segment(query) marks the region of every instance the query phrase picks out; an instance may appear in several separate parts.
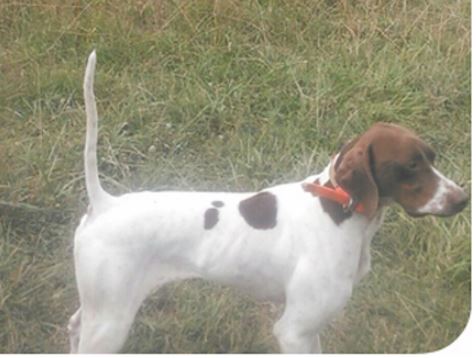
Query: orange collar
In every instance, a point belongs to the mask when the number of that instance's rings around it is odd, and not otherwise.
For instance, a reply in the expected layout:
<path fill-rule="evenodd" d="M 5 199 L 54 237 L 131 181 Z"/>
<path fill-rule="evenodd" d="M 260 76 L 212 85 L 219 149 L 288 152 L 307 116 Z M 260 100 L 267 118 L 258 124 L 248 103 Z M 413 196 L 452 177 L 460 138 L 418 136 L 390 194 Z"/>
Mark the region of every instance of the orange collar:
<path fill-rule="evenodd" d="M 354 206 L 351 204 L 352 200 L 349 194 L 340 187 L 332 188 L 313 183 L 303 183 L 302 185 L 304 190 L 316 196 L 322 197 L 341 204 L 344 208 L 344 210 L 348 210 L 350 206 Z M 364 207 L 362 203 L 358 203 L 355 207 L 354 210 L 359 213 L 364 213 Z"/>

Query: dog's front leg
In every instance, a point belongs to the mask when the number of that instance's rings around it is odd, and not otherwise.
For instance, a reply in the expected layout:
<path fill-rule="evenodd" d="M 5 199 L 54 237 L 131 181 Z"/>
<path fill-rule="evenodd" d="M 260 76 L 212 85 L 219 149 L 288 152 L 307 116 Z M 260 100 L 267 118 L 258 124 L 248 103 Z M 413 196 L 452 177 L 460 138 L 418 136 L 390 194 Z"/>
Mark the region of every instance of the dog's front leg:
<path fill-rule="evenodd" d="M 286 305 L 283 315 L 276 323 L 273 329 L 274 336 L 278 339 L 282 353 L 321 353 L 321 346 L 318 334 L 335 315 L 342 310 L 352 293 L 352 281 L 350 277 L 344 280 L 321 268 L 310 260 L 302 259 L 297 265 L 294 273 L 286 288 Z"/>
<path fill-rule="evenodd" d="M 320 338 L 317 332 L 319 328 L 319 324 L 318 320 L 310 320 L 306 319 L 306 312 L 287 306 L 283 315 L 273 328 L 273 332 L 279 343 L 280 347 L 282 353 L 322 353 Z"/>
<path fill-rule="evenodd" d="M 321 353 L 321 349 L 319 337 L 317 334 L 301 331 L 301 327 L 298 325 L 294 325 L 285 318 L 284 320 L 280 320 L 275 324 L 273 332 L 278 340 L 280 347 L 282 353 Z"/>

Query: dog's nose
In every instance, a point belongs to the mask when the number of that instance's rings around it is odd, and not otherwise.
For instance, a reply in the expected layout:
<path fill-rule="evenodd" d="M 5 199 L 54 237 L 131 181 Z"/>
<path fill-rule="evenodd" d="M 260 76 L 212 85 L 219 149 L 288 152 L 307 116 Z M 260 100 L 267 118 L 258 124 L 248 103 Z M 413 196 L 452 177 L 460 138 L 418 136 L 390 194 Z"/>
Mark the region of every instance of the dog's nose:
<path fill-rule="evenodd" d="M 469 201 L 469 195 L 462 190 L 457 197 L 453 204 L 454 213 L 457 213 L 461 211 L 465 208 Z"/>
<path fill-rule="evenodd" d="M 458 190 L 453 190 L 447 198 L 446 212 L 443 216 L 451 216 L 456 214 L 463 210 L 465 208 L 469 201 L 469 196 L 462 188 L 458 188 Z"/>

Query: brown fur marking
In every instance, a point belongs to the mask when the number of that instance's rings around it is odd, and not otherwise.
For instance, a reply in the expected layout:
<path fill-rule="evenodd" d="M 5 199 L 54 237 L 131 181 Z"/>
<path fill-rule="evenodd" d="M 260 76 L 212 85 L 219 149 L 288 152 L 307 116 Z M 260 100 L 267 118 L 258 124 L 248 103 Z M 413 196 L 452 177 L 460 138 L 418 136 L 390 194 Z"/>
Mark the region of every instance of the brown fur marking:
<path fill-rule="evenodd" d="M 255 229 L 265 230 L 274 228 L 277 224 L 277 201 L 276 196 L 268 192 L 261 192 L 244 200 L 239 203 L 239 212 L 248 224 Z"/>
<path fill-rule="evenodd" d="M 383 123 L 377 123 L 359 137 L 350 142 L 341 150 L 340 155 L 334 166 L 336 182 L 351 195 L 353 199 L 363 204 L 367 211 L 366 216 L 371 219 L 378 209 L 380 200 L 384 198 L 392 199 L 399 204 L 410 214 L 415 213 L 432 198 L 436 191 L 438 179 L 432 169 L 432 164 L 435 157 L 434 151 L 411 131 L 398 125 Z"/>
<path fill-rule="evenodd" d="M 219 219 L 219 213 L 218 209 L 214 208 L 210 208 L 205 211 L 204 216 L 204 228 L 205 230 L 209 230 L 211 229 L 218 223 Z"/>
<path fill-rule="evenodd" d="M 224 202 L 222 201 L 212 201 L 212 205 L 217 208 L 220 208 L 224 206 Z"/>
<path fill-rule="evenodd" d="M 344 211 L 344 209 L 341 204 L 325 198 L 319 197 L 320 202 L 323 209 L 331 218 L 337 226 L 347 219 L 352 216 L 352 212 L 348 212 Z M 333 188 L 333 186 L 329 181 L 323 185 L 327 187 Z M 314 181 L 315 184 L 320 184 L 319 179 Z"/>

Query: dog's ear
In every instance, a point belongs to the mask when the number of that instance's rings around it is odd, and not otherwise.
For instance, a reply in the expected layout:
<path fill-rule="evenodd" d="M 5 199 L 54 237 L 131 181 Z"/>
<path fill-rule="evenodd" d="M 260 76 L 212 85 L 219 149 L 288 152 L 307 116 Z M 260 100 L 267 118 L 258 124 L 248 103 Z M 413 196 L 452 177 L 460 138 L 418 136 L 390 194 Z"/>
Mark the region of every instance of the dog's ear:
<path fill-rule="evenodd" d="M 368 218 L 372 218 L 375 214 L 378 208 L 379 199 L 378 188 L 374 178 L 373 169 L 374 159 L 371 142 L 358 138 L 345 145 L 342 149 L 336 161 L 334 168 L 335 176 L 335 180 L 339 186 L 349 193 L 354 204 L 362 203 L 364 210 L 364 215 Z"/>

